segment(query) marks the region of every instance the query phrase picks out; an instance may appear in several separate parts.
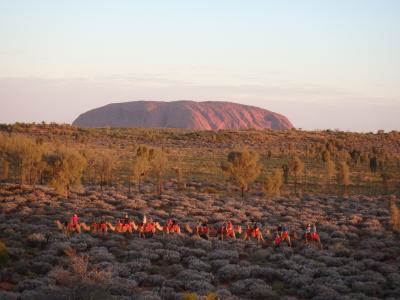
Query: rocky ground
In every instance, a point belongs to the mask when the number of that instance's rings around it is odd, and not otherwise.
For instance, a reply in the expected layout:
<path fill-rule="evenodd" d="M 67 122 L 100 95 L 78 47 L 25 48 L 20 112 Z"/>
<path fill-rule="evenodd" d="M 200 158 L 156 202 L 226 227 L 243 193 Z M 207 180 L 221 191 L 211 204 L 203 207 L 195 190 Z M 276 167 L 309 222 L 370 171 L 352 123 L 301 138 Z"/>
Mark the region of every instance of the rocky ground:
<path fill-rule="evenodd" d="M 400 238 L 390 231 L 390 217 L 388 207 L 388 197 L 373 197 L 359 196 L 348 199 L 325 197 L 280 198 L 268 203 L 262 198 L 251 196 L 243 204 L 239 198 L 202 193 L 194 186 L 183 192 L 168 188 L 162 199 L 150 194 L 137 194 L 127 197 L 125 191 L 90 189 L 83 193 L 72 194 L 68 200 L 45 188 L 21 187 L 14 185 L 0 185 L 0 240 L 7 246 L 9 257 L 2 264 L 0 274 L 0 299 L 181 299 L 191 291 L 201 296 L 211 293 L 223 299 L 400 299 Z M 278 222 L 286 223 L 291 230 L 300 236 L 306 223 L 312 221 L 317 222 L 324 250 L 295 239 L 293 249 L 286 247 L 274 249 L 270 237 L 262 247 L 253 241 L 234 240 L 222 241 L 215 239 L 205 241 L 185 234 L 181 237 L 159 235 L 148 239 L 141 239 L 136 234 L 128 235 L 109 234 L 105 237 L 86 233 L 68 238 L 58 231 L 54 223 L 55 218 L 65 221 L 75 210 L 84 222 L 89 223 L 96 217 L 107 216 L 112 222 L 127 212 L 138 220 L 144 213 L 162 223 L 172 215 L 181 223 L 194 223 L 201 219 L 208 219 L 210 223 L 216 225 L 230 217 L 235 224 L 244 224 L 252 218 L 262 223 L 265 229 L 273 229 Z"/>

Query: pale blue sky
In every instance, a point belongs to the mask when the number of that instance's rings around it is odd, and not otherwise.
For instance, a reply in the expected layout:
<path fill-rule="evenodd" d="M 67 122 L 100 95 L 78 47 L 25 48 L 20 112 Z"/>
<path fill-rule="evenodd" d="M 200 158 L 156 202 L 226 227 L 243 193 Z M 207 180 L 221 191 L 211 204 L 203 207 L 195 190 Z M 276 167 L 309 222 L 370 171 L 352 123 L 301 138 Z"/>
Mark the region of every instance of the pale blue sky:
<path fill-rule="evenodd" d="M 107 103 L 137 100 L 225 100 L 260 106 L 284 114 L 298 127 L 309 129 L 336 128 L 359 131 L 400 129 L 400 23 L 400 0 L 350 0 L 210 1 L 55 1 L 40 1 L 0 0 L 0 122 L 29 121 L 54 121 L 70 123 L 81 112 Z"/>

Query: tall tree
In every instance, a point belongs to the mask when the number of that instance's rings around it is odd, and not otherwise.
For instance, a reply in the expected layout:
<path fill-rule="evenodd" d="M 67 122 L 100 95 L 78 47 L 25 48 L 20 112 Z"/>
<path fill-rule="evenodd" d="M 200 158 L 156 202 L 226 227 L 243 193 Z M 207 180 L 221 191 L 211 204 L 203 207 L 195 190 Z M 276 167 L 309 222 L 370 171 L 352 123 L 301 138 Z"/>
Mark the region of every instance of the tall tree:
<path fill-rule="evenodd" d="M 350 170 L 348 165 L 346 161 L 340 161 L 338 165 L 337 180 L 338 184 L 342 187 L 342 195 L 347 195 L 348 193 L 348 187 L 350 183 Z"/>
<path fill-rule="evenodd" d="M 329 186 L 331 182 L 332 177 L 334 176 L 336 172 L 335 164 L 332 159 L 328 159 L 325 163 L 326 169 L 326 185 Z"/>
<path fill-rule="evenodd" d="M 162 150 L 158 149 L 155 149 L 152 156 L 151 161 L 151 173 L 155 180 L 156 180 L 157 192 L 159 196 L 161 196 L 163 191 L 163 185 L 164 177 L 168 167 L 168 162 L 166 153 Z"/>
<path fill-rule="evenodd" d="M 233 151 L 228 154 L 227 162 L 223 162 L 221 165 L 222 170 L 229 176 L 230 180 L 240 188 L 241 192 L 241 196 L 244 201 L 245 190 L 246 192 L 250 184 L 259 176 L 260 172 L 259 157 L 258 153 L 244 149 L 240 151 Z"/>
<path fill-rule="evenodd" d="M 46 159 L 51 171 L 52 176 L 51 178 L 50 185 L 54 187 L 57 192 L 69 194 L 70 187 L 79 187 L 81 184 L 81 178 L 84 170 L 86 166 L 86 161 L 84 157 L 76 150 L 70 149 L 63 147 L 59 147 L 54 153 L 47 156 Z"/>
<path fill-rule="evenodd" d="M 268 199 L 270 199 L 274 196 L 279 196 L 280 194 L 280 190 L 283 184 L 283 173 L 282 169 L 274 169 L 272 173 L 272 174 L 267 175 L 266 178 L 264 182 L 264 191 Z"/>
<path fill-rule="evenodd" d="M 150 168 L 150 152 L 148 148 L 145 148 L 142 146 L 138 148 L 138 149 L 132 165 L 132 178 L 137 182 L 138 186 L 138 191 L 140 194 L 141 190 L 141 184 L 142 180 L 146 177 Z"/>
<path fill-rule="evenodd" d="M 110 153 L 101 153 L 103 154 L 99 154 L 96 160 L 95 165 L 96 173 L 99 174 L 100 178 L 100 184 L 101 188 L 106 185 L 110 186 L 111 184 L 112 186 L 113 177 L 113 173 L 115 165 L 115 161 L 113 157 Z"/>
<path fill-rule="evenodd" d="M 291 161 L 291 169 L 293 170 L 294 178 L 294 184 L 295 194 L 297 194 L 297 190 L 298 180 L 301 175 L 304 171 L 304 164 L 298 156 L 294 156 Z"/>

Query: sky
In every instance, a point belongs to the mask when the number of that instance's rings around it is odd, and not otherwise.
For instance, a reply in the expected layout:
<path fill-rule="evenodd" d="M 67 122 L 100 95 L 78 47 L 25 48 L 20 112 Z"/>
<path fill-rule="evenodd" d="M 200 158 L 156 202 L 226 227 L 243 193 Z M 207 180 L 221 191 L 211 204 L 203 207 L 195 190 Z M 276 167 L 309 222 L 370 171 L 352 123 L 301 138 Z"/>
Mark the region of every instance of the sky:
<path fill-rule="evenodd" d="M 400 130 L 400 0 L 281 0 L 245 1 L 229 0 L 207 1 L 174 0 L 146 1 L 122 0 L 113 1 L 91 0 L 34 0 L 0 0 L 0 123 L 23 122 L 50 122 L 71 123 L 80 113 L 110 103 L 140 100 L 172 101 L 176 100 L 229 101 L 257 106 L 286 115 L 298 129 L 335 129 L 355 131 Z"/>

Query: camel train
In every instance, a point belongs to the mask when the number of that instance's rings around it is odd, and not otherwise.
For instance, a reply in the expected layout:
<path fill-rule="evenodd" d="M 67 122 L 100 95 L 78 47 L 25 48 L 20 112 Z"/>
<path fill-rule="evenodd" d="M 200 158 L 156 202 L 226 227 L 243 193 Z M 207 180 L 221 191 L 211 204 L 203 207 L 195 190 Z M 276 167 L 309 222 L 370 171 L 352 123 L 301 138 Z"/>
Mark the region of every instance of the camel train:
<path fill-rule="evenodd" d="M 173 234 L 182 235 L 181 227 L 175 219 L 168 219 L 164 226 L 144 216 L 141 224 L 129 219 L 127 213 L 123 218 L 118 220 L 115 225 L 104 220 L 96 221 L 89 225 L 83 222 L 79 222 L 78 216 L 74 214 L 70 221 L 63 223 L 57 220 L 55 222 L 58 228 L 69 237 L 75 233 L 90 232 L 94 234 L 107 234 L 108 232 L 133 234 L 134 232 L 138 233 L 139 237 L 146 238 L 151 237 L 160 231 L 164 235 Z M 187 234 L 208 240 L 211 238 L 218 238 L 222 240 L 240 238 L 246 241 L 254 240 L 259 244 L 265 243 L 263 233 L 272 240 L 275 247 L 285 244 L 289 247 L 292 247 L 292 239 L 299 240 L 299 236 L 289 234 L 288 228 L 280 223 L 273 233 L 268 229 L 262 230 L 258 223 L 253 221 L 247 225 L 245 230 L 239 225 L 233 225 L 232 221 L 227 221 L 217 228 L 211 226 L 206 222 L 200 222 L 196 225 L 184 224 L 184 228 Z M 304 240 L 306 244 L 316 244 L 322 250 L 322 244 L 315 224 L 308 224 L 305 229 Z"/>

